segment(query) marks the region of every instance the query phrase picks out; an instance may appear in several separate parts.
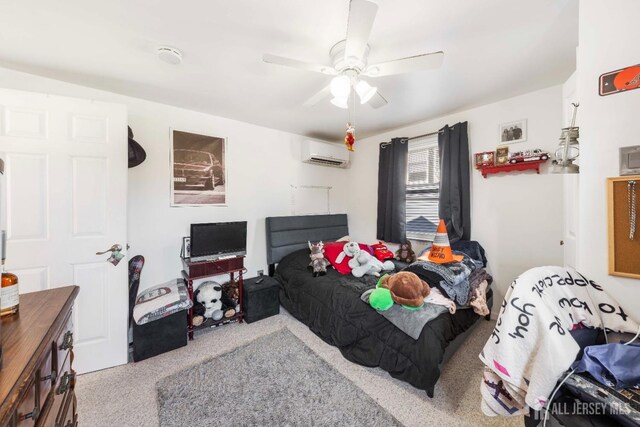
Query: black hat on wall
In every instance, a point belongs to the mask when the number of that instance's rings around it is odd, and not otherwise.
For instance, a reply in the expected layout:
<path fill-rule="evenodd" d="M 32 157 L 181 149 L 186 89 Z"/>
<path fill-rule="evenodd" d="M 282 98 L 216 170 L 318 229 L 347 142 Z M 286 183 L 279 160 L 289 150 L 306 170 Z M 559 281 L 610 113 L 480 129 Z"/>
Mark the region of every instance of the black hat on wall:
<path fill-rule="evenodd" d="M 132 168 L 142 163 L 146 158 L 146 153 L 140 144 L 133 139 L 134 136 L 131 127 L 128 127 L 128 168 Z"/>

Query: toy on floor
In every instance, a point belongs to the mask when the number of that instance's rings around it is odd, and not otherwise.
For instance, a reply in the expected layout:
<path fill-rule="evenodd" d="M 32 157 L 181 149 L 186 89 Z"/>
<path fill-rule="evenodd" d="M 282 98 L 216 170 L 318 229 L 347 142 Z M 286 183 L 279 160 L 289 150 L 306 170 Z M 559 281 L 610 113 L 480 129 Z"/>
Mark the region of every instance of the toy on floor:
<path fill-rule="evenodd" d="M 374 255 L 378 260 L 383 261 L 394 258 L 394 255 L 392 251 L 390 251 L 386 245 L 379 241 L 377 244 L 370 245 L 374 252 Z"/>
<path fill-rule="evenodd" d="M 394 303 L 399 304 L 408 309 L 414 310 L 422 307 L 424 300 L 430 293 L 430 288 L 428 284 L 419 278 L 416 274 L 408 272 L 400 272 L 394 275 L 385 275 L 379 279 L 376 289 L 371 294 L 369 298 L 369 303 L 375 310 L 384 311 L 392 307 Z"/>
<path fill-rule="evenodd" d="M 194 299 L 193 312 L 194 316 L 192 322 L 194 326 L 198 326 L 203 323 L 205 319 L 210 318 L 214 320 L 220 320 L 223 316 L 221 296 L 222 298 L 222 287 L 219 283 L 212 281 L 203 282 L 194 293 Z"/>
<path fill-rule="evenodd" d="M 416 261 L 416 256 L 412 248 L 410 241 L 406 241 L 405 243 L 400 244 L 400 248 L 396 251 L 395 258 L 396 260 L 411 264 Z"/>
<path fill-rule="evenodd" d="M 395 267 L 391 261 L 382 262 L 366 251 L 361 250 L 357 242 L 348 242 L 343 246 L 343 250 L 338 256 L 336 260 L 338 264 L 342 262 L 346 256 L 352 257 L 351 258 L 348 263 L 349 267 L 353 276 L 357 277 L 361 277 L 367 274 L 379 277 L 381 271 L 392 271 Z"/>
<path fill-rule="evenodd" d="M 313 270 L 313 277 L 321 276 L 325 275 L 327 271 L 327 267 L 331 266 L 330 262 L 327 259 L 324 254 L 324 245 L 322 241 L 312 244 L 309 240 L 308 242 L 309 248 L 311 252 L 310 255 L 310 259 L 311 261 L 309 265 Z"/>

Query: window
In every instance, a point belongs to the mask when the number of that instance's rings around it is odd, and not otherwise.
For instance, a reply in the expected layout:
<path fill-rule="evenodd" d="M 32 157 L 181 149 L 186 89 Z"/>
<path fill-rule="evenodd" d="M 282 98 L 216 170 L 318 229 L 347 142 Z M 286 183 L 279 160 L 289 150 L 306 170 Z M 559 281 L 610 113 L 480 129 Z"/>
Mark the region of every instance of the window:
<path fill-rule="evenodd" d="M 426 137 L 409 141 L 408 152 L 408 166 L 406 212 L 406 229 L 407 237 L 411 239 L 432 241 L 439 221 L 438 211 L 439 199 L 440 165 L 437 135 Z"/>

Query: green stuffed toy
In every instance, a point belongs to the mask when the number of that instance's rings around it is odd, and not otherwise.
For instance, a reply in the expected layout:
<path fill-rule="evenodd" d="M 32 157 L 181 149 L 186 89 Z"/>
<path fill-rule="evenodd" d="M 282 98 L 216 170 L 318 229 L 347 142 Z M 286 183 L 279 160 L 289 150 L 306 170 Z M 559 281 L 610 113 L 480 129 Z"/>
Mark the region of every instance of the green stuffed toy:
<path fill-rule="evenodd" d="M 424 299 L 429 294 L 430 289 L 427 283 L 421 280 L 414 273 L 402 272 L 393 276 L 385 275 L 381 277 L 377 283 L 376 288 L 369 296 L 369 303 L 371 307 L 379 311 L 384 311 L 390 309 L 395 302 L 410 310 L 417 310 L 422 307 Z"/>

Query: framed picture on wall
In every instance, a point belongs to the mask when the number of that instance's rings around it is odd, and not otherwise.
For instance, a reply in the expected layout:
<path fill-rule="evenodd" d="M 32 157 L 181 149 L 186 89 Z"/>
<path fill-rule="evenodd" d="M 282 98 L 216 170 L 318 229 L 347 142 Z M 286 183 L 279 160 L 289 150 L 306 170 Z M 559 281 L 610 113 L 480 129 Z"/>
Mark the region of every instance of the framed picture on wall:
<path fill-rule="evenodd" d="M 227 196 L 226 192 L 227 180 L 226 157 L 226 138 L 196 134 L 171 129 L 171 206 L 226 206 Z"/>
<path fill-rule="evenodd" d="M 515 121 L 502 124 L 499 125 L 499 141 L 500 145 L 516 143 L 523 142 L 527 140 L 527 122 L 526 118 L 521 120 Z"/>
<path fill-rule="evenodd" d="M 496 165 L 504 165 L 508 163 L 509 159 L 509 148 L 507 147 L 498 147 L 496 150 Z"/>

